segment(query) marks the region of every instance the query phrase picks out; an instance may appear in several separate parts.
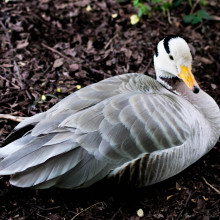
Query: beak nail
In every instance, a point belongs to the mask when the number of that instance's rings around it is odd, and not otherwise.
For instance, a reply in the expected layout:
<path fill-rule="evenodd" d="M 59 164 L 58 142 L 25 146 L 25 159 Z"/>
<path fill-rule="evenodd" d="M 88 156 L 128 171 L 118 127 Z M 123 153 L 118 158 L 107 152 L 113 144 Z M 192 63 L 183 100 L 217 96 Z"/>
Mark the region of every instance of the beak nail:
<path fill-rule="evenodd" d="M 199 92 L 199 88 L 195 85 L 193 87 L 193 93 L 198 93 Z"/>

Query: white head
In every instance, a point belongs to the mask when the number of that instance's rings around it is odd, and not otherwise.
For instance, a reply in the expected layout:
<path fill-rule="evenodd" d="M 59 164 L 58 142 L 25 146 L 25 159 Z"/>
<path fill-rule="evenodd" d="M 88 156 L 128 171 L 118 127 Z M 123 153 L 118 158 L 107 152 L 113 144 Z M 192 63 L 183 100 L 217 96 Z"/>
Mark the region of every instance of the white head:
<path fill-rule="evenodd" d="M 178 36 L 172 35 L 170 35 L 165 38 L 158 43 L 154 57 L 154 65 L 156 73 L 157 80 L 162 84 L 169 88 L 169 85 L 162 79 L 165 78 L 171 78 L 176 77 L 181 78 L 184 82 L 194 93 L 198 93 L 199 91 L 199 87 L 191 71 L 192 59 L 191 53 L 188 45 L 184 39 Z"/>

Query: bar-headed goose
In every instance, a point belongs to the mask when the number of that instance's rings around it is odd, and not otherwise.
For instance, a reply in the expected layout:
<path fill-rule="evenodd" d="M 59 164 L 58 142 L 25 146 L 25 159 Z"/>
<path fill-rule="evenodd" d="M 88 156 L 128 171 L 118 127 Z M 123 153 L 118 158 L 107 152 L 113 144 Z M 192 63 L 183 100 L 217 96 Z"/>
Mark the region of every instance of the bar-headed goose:
<path fill-rule="evenodd" d="M 14 132 L 8 139 L 10 143 L 0 149 L 0 175 L 11 175 L 11 184 L 21 187 L 28 187 L 47 188 L 53 186 L 65 188 L 77 188 L 89 186 L 107 176 L 129 181 L 137 187 L 149 185 L 166 179 L 180 172 L 206 154 L 218 141 L 220 134 L 220 110 L 215 101 L 206 93 L 200 89 L 191 71 L 191 65 L 192 59 L 190 50 L 185 40 L 177 36 L 169 36 L 158 43 L 154 59 L 157 80 L 142 74 L 133 73 L 112 77 L 86 87 L 68 96 L 46 112 L 38 114 L 23 121 L 17 125 Z"/>

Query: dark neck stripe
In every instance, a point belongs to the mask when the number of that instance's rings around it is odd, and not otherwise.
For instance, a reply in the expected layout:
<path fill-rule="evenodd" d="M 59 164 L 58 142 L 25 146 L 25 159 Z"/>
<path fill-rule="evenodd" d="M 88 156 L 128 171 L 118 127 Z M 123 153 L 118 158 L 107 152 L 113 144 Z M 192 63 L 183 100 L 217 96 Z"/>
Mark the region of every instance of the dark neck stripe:
<path fill-rule="evenodd" d="M 167 53 L 169 54 L 170 53 L 169 42 L 170 40 L 174 38 L 178 38 L 180 36 L 176 35 L 169 35 L 166 37 L 165 38 L 163 42 L 164 43 L 164 47 Z"/>
<path fill-rule="evenodd" d="M 155 48 L 155 54 L 157 58 L 158 56 L 158 44 Z"/>
<path fill-rule="evenodd" d="M 160 79 L 169 85 L 172 89 L 170 90 L 176 90 L 176 88 L 178 85 L 178 84 L 182 82 L 180 78 L 179 80 L 179 78 L 174 76 L 175 77 L 169 78 L 161 77 L 160 75 Z"/>

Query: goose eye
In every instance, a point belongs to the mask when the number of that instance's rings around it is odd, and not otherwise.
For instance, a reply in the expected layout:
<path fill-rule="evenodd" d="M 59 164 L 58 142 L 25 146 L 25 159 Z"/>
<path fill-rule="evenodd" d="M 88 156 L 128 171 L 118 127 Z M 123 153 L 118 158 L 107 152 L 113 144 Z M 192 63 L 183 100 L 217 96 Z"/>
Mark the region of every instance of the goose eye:
<path fill-rule="evenodd" d="M 169 55 L 169 57 L 171 60 L 175 60 L 174 59 L 172 55 Z"/>

